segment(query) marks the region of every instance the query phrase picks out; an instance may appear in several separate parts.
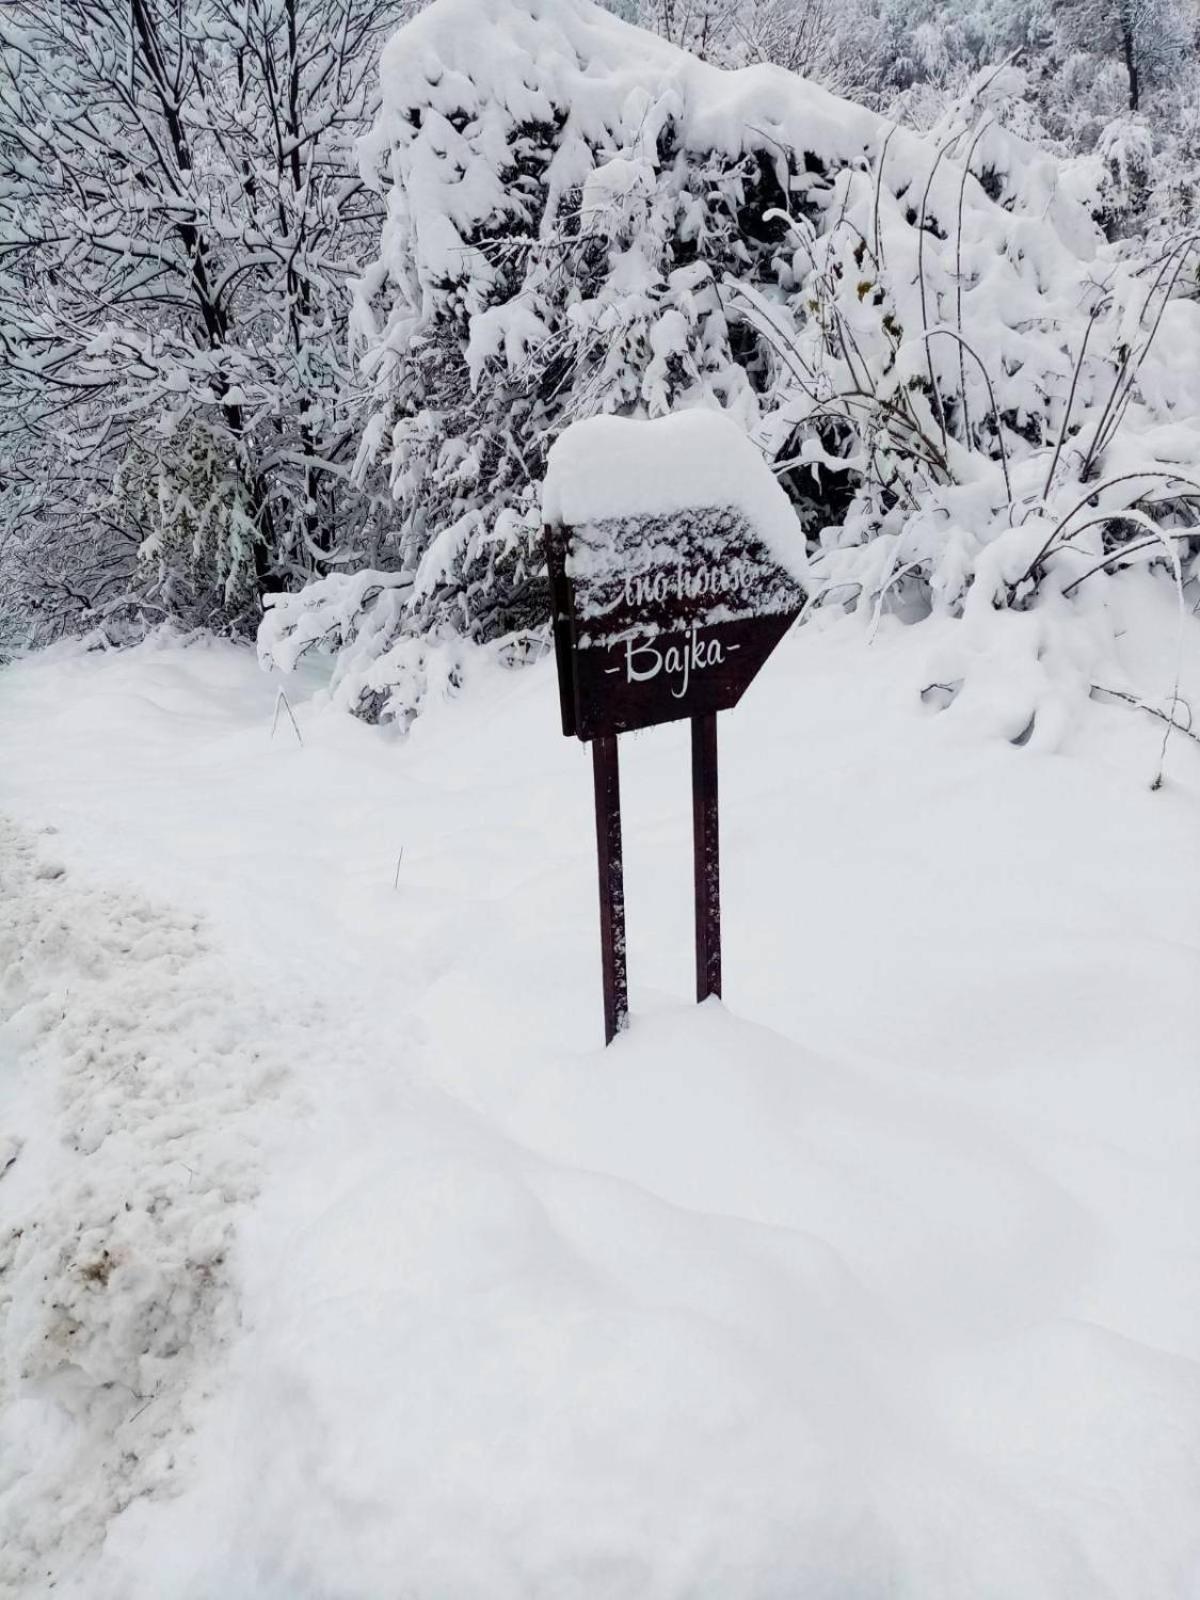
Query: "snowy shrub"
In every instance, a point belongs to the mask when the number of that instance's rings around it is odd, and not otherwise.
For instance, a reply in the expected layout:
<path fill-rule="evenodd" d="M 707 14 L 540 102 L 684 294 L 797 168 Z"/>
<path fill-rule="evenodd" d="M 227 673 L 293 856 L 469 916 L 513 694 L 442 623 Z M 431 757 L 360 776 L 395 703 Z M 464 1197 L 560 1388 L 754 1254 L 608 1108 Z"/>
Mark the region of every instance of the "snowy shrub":
<path fill-rule="evenodd" d="M 412 580 L 409 611 L 415 627 L 446 620 L 484 638 L 542 621 L 547 610 L 540 554 L 538 496 L 547 447 L 567 420 L 601 411 L 657 416 L 685 404 L 729 407 L 749 425 L 757 418 L 761 351 L 741 348 L 747 326 L 728 319 L 720 290 L 726 277 L 770 280 L 783 226 L 769 216 L 801 178 L 818 185 L 827 167 L 854 156 L 862 136 L 836 103 L 812 90 L 808 149 L 786 150 L 770 131 L 770 103 L 789 83 L 778 74 L 744 75 L 745 107 L 712 117 L 708 97 L 690 88 L 692 74 L 715 87 L 721 75 L 610 18 L 564 5 L 538 18 L 516 5 L 471 8 L 441 0 L 393 40 L 383 64 L 384 109 L 363 155 L 369 176 L 385 185 L 388 209 L 381 257 L 361 283 L 357 312 L 377 401 L 359 465 L 385 452 L 400 513 L 397 564 Z M 750 133 L 749 96 L 757 87 L 766 132 Z"/>
<path fill-rule="evenodd" d="M 263 666 L 288 672 L 311 649 L 334 657 L 328 694 L 333 705 L 371 721 L 387 721 L 405 730 L 429 697 L 448 696 L 461 686 L 468 646 L 461 633 L 445 625 L 416 636 L 402 631 L 410 584 L 401 576 L 368 569 L 353 575 L 332 575 L 293 595 L 267 596 L 267 613 L 258 633 L 258 654 Z M 518 634 L 503 642 L 503 659 L 523 659 L 527 649 L 524 637 Z"/>
<path fill-rule="evenodd" d="M 536 14 L 508 2 L 479 7 L 440 0 L 391 42 L 383 63 L 384 108 L 363 153 L 365 173 L 385 191 L 388 210 L 380 257 L 360 284 L 355 316 L 376 395 L 358 466 L 386 460 L 398 509 L 398 540 L 388 556 L 408 586 L 396 627 L 415 632 L 448 625 L 481 639 L 541 626 L 547 614 L 538 493 L 548 446 L 567 421 L 598 412 L 656 416 L 687 405 L 721 406 L 752 428 L 761 417 L 770 358 L 767 343 L 725 291 L 729 283 L 776 287 L 787 258 L 785 208 L 819 220 L 832 171 L 864 156 L 876 119 L 778 71 L 759 69 L 728 76 L 587 6 L 564 4 Z"/>
<path fill-rule="evenodd" d="M 265 653 L 278 664 L 311 630 L 355 659 L 361 632 L 375 674 L 397 637 L 449 629 L 483 640 L 539 627 L 546 616 L 538 488 L 549 444 L 567 422 L 595 412 L 651 417 L 691 405 L 726 409 L 755 437 L 792 498 L 816 586 L 810 603 L 979 616 L 1092 594 L 1124 562 L 1187 562 L 1192 554 L 1200 376 L 1181 352 L 1197 348 L 1196 240 L 1184 234 L 1155 256 L 1108 246 L 1094 219 L 1105 155 L 1086 172 L 1032 146 L 1023 76 L 1012 68 L 982 72 L 925 136 L 913 134 L 773 68 L 722 73 L 578 0 L 528 10 L 510 0 L 439 0 L 394 38 L 383 59 L 383 109 L 363 152 L 364 170 L 387 200 L 381 255 L 360 283 L 355 314 L 375 397 L 358 464 L 386 463 L 398 512 L 390 576 L 331 582 L 304 604 L 284 603 L 269 627 Z M 384 682 L 354 664 L 345 677 L 368 715 L 388 708 Z M 1107 153 L 1130 183 L 1140 147 L 1127 135 Z"/>
<path fill-rule="evenodd" d="M 137 544 L 136 596 L 110 600 L 92 609 L 105 617 L 119 607 L 151 609 L 204 626 L 242 631 L 257 624 L 256 531 L 253 507 L 237 468 L 222 456 L 218 441 L 204 428 L 180 426 L 172 430 L 169 467 L 159 454 L 134 443 L 127 451 L 115 475 L 113 491 L 106 502 L 114 522 L 130 527 Z"/>
<path fill-rule="evenodd" d="M 814 547 L 809 566 L 818 584 L 814 599 L 920 616 L 932 610 L 964 618 L 963 660 L 998 636 L 996 613 L 1038 612 L 1034 627 L 1014 624 L 1005 635 L 1039 662 L 1038 682 L 1014 709 L 1010 736 L 1026 733 L 1038 705 L 1061 722 L 1063 697 L 1087 687 L 1075 644 L 1089 631 L 1108 575 L 1127 565 L 1158 563 L 1182 585 L 1200 549 L 1195 508 L 1200 492 L 1200 373 L 1182 351 L 1200 349 L 1200 308 L 1194 299 L 1200 240 L 1186 235 L 1149 260 L 1104 247 L 1084 210 L 1065 193 L 1057 163 L 1039 156 L 1002 126 L 1004 80 L 993 75 L 933 130 L 912 182 L 895 182 L 910 146 L 884 136 L 872 172 L 848 168 L 836 178 L 837 221 L 818 237 L 799 223 L 795 228 L 797 295 L 757 300 L 752 313 L 776 344 L 775 405 L 758 434 L 792 485 Z M 825 518 L 817 488 L 832 479 L 843 486 L 838 516 Z M 1090 619 L 1074 634 L 1069 617 L 1079 604 Z"/>
<path fill-rule="evenodd" d="M 1095 153 L 1103 174 L 1099 187 L 1097 217 L 1109 237 L 1114 238 L 1134 233 L 1144 224 L 1152 186 L 1153 138 L 1146 119 L 1140 115 L 1120 117 L 1107 124 L 1098 138 Z"/>
<path fill-rule="evenodd" d="M 1160 103 L 1169 115 L 1156 117 L 1155 153 L 1150 165 L 1150 192 L 1144 231 L 1151 241 L 1163 244 L 1200 226 L 1200 64 L 1196 64 L 1178 96 L 1161 97 Z"/>

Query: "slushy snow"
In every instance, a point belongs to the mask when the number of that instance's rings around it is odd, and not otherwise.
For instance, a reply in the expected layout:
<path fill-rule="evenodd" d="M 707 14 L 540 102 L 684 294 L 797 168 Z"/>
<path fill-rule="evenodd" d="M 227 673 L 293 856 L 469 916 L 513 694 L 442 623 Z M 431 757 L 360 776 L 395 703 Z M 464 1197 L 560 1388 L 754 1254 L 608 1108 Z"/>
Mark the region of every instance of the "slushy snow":
<path fill-rule="evenodd" d="M 720 720 L 725 1002 L 693 1006 L 687 729 L 680 724 L 621 741 L 633 1027 L 602 1050 L 589 756 L 558 733 L 553 663 L 513 673 L 481 651 L 465 653 L 457 693 L 431 702 L 406 739 L 365 727 L 328 705 L 325 672 L 309 658 L 287 683 L 301 744 L 249 652 L 214 642 L 103 654 L 58 649 L 0 673 L 5 947 L 0 1064 L 0 1291 L 5 1321 L 0 1470 L 1 1593 L 22 1600 L 572 1600 L 849 1600 L 1188 1600 L 1200 1588 L 1200 1092 L 1194 998 L 1200 931 L 1200 749 L 1178 734 L 1156 793 L 1162 722 L 1120 701 L 1092 701 L 1053 751 L 1006 741 L 980 688 L 939 710 L 922 694 L 958 646 L 952 619 L 877 629 L 824 613 L 784 642 L 741 706 Z M 1124 679 L 1148 702 L 1172 682 L 1176 612 L 1169 587 L 1133 574 L 1121 588 Z"/>

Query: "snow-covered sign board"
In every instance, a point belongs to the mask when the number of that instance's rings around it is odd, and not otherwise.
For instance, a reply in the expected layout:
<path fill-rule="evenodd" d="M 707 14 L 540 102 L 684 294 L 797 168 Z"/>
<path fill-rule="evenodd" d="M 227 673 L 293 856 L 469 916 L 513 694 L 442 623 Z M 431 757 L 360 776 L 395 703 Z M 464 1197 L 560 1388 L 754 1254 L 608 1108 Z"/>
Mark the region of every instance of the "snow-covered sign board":
<path fill-rule="evenodd" d="M 601 417 L 573 424 L 551 450 L 542 504 L 552 601 L 563 733 L 593 744 L 605 1032 L 610 1043 L 628 1017 L 617 734 L 686 717 L 692 722 L 692 755 L 697 999 L 721 993 L 716 712 L 733 708 L 796 616 L 803 602 L 803 547 L 795 515 L 769 469 L 736 424 L 717 412 L 691 411 L 650 422 Z"/>
<path fill-rule="evenodd" d="M 602 418 L 574 425 L 553 448 L 543 503 L 564 733 L 586 740 L 734 707 L 799 611 L 804 597 L 797 571 L 798 526 L 786 498 L 740 428 L 716 413 L 690 412 L 651 423 Z"/>

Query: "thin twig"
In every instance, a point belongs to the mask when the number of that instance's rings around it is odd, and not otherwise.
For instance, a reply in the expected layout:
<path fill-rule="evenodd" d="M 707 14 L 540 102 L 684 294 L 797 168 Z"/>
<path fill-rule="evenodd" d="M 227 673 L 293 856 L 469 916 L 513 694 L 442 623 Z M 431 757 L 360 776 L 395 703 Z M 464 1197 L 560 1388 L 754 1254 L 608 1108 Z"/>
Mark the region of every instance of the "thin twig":
<path fill-rule="evenodd" d="M 926 330 L 921 336 L 926 342 L 926 347 L 928 352 L 928 341 L 933 337 L 939 335 L 948 336 L 956 340 L 960 348 L 960 355 L 963 350 L 970 354 L 979 367 L 988 391 L 992 411 L 995 422 L 1001 462 L 1008 501 L 1012 502 L 1012 491 L 1006 450 L 1004 445 L 1002 424 L 992 383 L 986 367 L 977 353 L 963 337 L 950 328 L 941 327 Z"/>
<path fill-rule="evenodd" d="M 961 132 L 953 135 L 938 148 L 927 179 L 922 197 L 918 223 L 918 274 L 923 330 L 929 331 L 929 323 L 924 263 L 927 205 L 934 178 L 941 162 L 945 156 L 961 137 Z M 927 366 L 936 416 L 941 433 L 943 452 L 947 447 L 947 436 L 943 406 L 933 365 L 930 347 L 925 344 Z"/>
<path fill-rule="evenodd" d="M 1191 727 L 1189 707 L 1189 720 L 1187 724 L 1178 721 L 1172 716 L 1128 693 L 1093 683 L 1090 687 L 1092 693 L 1108 696 L 1125 702 L 1168 724 L 1170 728 L 1182 733 L 1196 743 L 1200 745 L 1200 735 Z M 1175 695 L 1173 699 L 1175 703 L 1186 705 L 1181 696 Z M 1161 786 L 1161 780 L 1157 780 L 1155 787 Z"/>
<path fill-rule="evenodd" d="M 881 273 L 885 265 L 880 223 L 881 192 L 884 168 L 889 143 L 896 131 L 896 125 L 891 125 L 883 141 L 876 176 L 874 200 L 874 218 L 875 258 Z"/>
<path fill-rule="evenodd" d="M 1174 261 L 1174 268 L 1149 333 L 1137 353 L 1127 347 L 1117 370 L 1117 374 L 1085 456 L 1080 475 L 1082 480 L 1086 481 L 1097 459 L 1111 441 L 1128 405 L 1136 378 L 1154 340 L 1166 308 L 1190 250 L 1200 236 L 1192 235 L 1184 238 L 1164 260 L 1154 282 L 1148 291 L 1138 318 L 1138 328 L 1142 325 L 1153 298 Z"/>
<path fill-rule="evenodd" d="M 1137 552 L 1161 545 L 1163 539 L 1172 538 L 1186 540 L 1195 536 L 1197 530 L 1193 530 L 1180 534 L 1159 532 L 1157 536 L 1126 545 L 1108 555 L 1105 559 L 1090 568 L 1062 589 L 1064 597 L 1088 578 Z M 1073 548 L 1065 545 L 1057 547 L 1048 553 L 1053 554 L 1060 550 Z M 1094 520 L 1101 521 L 1114 520 L 1107 516 Z"/>
<path fill-rule="evenodd" d="M 1103 300 L 1090 312 L 1089 321 L 1085 329 L 1078 358 L 1074 370 L 1065 411 L 1056 445 L 1043 490 L 1043 501 L 1049 495 L 1053 479 L 1065 441 L 1072 411 L 1078 383 L 1086 353 L 1088 341 L 1092 330 L 1105 305 Z"/>
<path fill-rule="evenodd" d="M 957 209 L 956 254 L 955 268 L 956 290 L 956 326 L 960 340 L 963 335 L 962 249 L 963 218 L 966 182 L 971 173 L 971 163 L 975 150 L 984 134 L 992 124 L 990 118 L 985 118 L 975 134 L 967 151 L 960 180 Z M 959 350 L 960 392 L 963 409 L 963 441 L 970 447 L 971 439 L 969 406 L 965 382 L 964 353 L 961 344 Z"/>
<path fill-rule="evenodd" d="M 1016 588 L 1029 579 L 1055 545 L 1056 538 L 1077 513 L 1094 502 L 1103 491 L 1120 483 L 1142 479 L 1154 479 L 1181 483 L 1200 491 L 1200 484 L 1182 474 L 1159 469 L 1145 469 L 1121 474 L 1095 485 L 1055 526 L 1038 552 L 1014 586 Z M 1113 507 L 1107 515 L 1113 520 L 1118 520 L 1133 510 L 1132 506 Z M 1090 521 L 1064 538 L 1070 538 Z M 1139 497 L 1135 495 L 1134 506 Z"/>
<path fill-rule="evenodd" d="M 303 739 L 294 714 L 282 686 L 278 691 L 271 730 L 271 738 L 274 738 L 278 721 L 281 703 L 286 710 L 299 744 L 303 747 Z"/>

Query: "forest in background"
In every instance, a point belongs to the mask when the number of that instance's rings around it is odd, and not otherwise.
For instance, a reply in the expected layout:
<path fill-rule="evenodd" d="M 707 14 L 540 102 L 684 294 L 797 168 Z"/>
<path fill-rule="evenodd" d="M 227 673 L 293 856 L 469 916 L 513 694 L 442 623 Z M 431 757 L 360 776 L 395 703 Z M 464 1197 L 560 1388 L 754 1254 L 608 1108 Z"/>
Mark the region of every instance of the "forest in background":
<path fill-rule="evenodd" d="M 537 543 L 537 490 L 547 445 L 566 422 L 599 409 L 651 416 L 688 403 L 730 408 L 760 443 L 796 504 L 820 597 L 907 609 L 1029 603 L 1065 545 L 1086 558 L 1054 583 L 1056 597 L 1124 563 L 1155 560 L 1189 582 L 1196 485 L 1185 478 L 1200 423 L 1161 327 L 1169 304 L 1198 299 L 1200 76 L 1195 0 L 969 0 L 946 4 L 843 0 L 613 0 L 609 10 L 662 36 L 641 70 L 637 119 L 622 100 L 632 35 L 591 26 L 586 6 L 541 6 L 529 27 L 558 27 L 576 67 L 598 48 L 614 81 L 613 100 L 581 131 L 566 78 L 537 85 L 537 108 L 518 117 L 461 0 L 442 0 L 414 26 L 381 102 L 380 52 L 418 8 L 395 0 L 16 0 L 0 20 L 0 650 L 86 632 L 118 644 L 164 622 L 251 637 L 281 666 L 315 643 L 340 651 L 344 703 L 367 716 L 406 716 L 423 691 L 428 638 L 505 639 L 518 654 L 546 617 Z M 796 84 L 755 123 L 765 78 L 746 85 L 737 138 L 714 120 L 715 90 L 667 47 L 719 67 L 776 64 L 844 98 L 845 108 Z M 446 76 L 414 72 L 422 41 L 448 56 Z M 1122 453 L 1120 429 L 1140 411 L 1136 454 Z"/>

